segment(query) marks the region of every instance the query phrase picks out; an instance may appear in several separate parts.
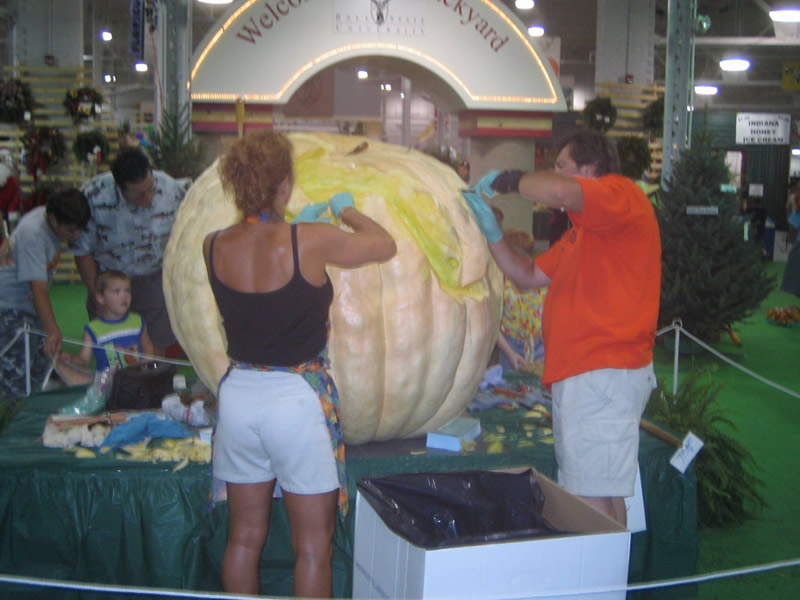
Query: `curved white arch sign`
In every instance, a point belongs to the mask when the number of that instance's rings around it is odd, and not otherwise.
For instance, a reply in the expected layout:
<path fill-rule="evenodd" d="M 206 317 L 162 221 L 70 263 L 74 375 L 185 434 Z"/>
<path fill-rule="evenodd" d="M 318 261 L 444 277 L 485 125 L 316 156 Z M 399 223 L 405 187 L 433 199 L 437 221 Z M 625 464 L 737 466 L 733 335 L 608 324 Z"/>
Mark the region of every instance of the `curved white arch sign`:
<path fill-rule="evenodd" d="M 341 61 L 362 56 L 388 56 L 416 63 L 441 77 L 459 96 L 468 110 L 490 109 L 559 112 L 567 110 L 560 86 L 549 63 L 519 21 L 504 7 L 487 0 L 247 0 L 222 17 L 220 26 L 211 30 L 195 55 L 191 72 L 191 99 L 196 102 L 233 102 L 238 98 L 257 103 L 284 104 L 305 81 L 315 74 Z"/>

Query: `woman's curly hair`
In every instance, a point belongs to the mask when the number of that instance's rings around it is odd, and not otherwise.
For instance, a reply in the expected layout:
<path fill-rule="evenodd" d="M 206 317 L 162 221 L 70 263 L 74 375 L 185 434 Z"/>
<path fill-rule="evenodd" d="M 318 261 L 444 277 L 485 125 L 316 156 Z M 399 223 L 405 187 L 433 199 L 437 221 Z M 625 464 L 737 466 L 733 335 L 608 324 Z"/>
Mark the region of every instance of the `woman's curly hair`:
<path fill-rule="evenodd" d="M 280 184 L 288 176 L 291 185 L 294 180 L 291 142 L 285 134 L 272 131 L 259 131 L 247 135 L 233 143 L 220 160 L 218 167 L 221 182 L 224 190 L 233 194 L 236 206 L 247 216 L 273 210 L 275 195 Z"/>

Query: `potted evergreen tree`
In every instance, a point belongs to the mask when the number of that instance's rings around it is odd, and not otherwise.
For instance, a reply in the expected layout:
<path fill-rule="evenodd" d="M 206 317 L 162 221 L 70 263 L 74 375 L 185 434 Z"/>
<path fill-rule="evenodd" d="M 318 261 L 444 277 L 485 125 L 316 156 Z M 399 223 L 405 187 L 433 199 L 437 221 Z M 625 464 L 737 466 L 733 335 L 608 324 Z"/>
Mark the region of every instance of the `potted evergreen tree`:
<path fill-rule="evenodd" d="M 749 316 L 777 284 L 767 272 L 758 247 L 744 240 L 742 226 L 737 217 L 737 195 L 724 190 L 730 178 L 723 151 L 714 147 L 711 139 L 705 133 L 688 149 L 683 151 L 675 165 L 666 190 L 662 192 L 662 200 L 658 215 L 662 244 L 662 281 L 659 327 L 668 326 L 676 319 L 680 319 L 685 329 L 706 342 L 715 342 L 733 323 Z"/>

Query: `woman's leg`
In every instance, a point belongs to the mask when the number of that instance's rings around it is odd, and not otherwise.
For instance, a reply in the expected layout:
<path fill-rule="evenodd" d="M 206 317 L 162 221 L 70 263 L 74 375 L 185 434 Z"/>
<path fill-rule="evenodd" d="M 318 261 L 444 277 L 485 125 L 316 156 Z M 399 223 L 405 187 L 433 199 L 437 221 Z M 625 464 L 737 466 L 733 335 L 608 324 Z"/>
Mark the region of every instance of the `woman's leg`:
<path fill-rule="evenodd" d="M 227 483 L 227 493 L 229 516 L 228 536 L 222 566 L 222 581 L 225 592 L 258 595 L 260 586 L 259 571 L 260 558 L 267 538 L 272 496 L 276 482 L 273 480 L 265 483 L 247 484 L 239 484 Z"/>
<path fill-rule="evenodd" d="M 293 549 L 295 555 L 294 592 L 295 597 L 312 598 L 330 598 L 332 594 L 331 560 L 332 554 L 332 540 L 335 529 L 339 489 L 321 494 L 304 495 L 289 493 L 284 490 L 283 494 L 290 524 Z"/>

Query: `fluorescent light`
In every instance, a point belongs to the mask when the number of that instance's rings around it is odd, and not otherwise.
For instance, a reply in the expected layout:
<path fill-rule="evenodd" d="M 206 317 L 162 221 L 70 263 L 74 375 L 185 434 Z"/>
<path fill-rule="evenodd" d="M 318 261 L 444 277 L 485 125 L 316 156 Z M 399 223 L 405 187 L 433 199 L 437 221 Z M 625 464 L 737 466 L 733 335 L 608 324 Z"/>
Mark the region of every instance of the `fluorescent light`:
<path fill-rule="evenodd" d="M 368 71 L 364 69 L 360 69 L 357 73 L 358 79 L 367 79 L 368 77 Z"/>
<path fill-rule="evenodd" d="M 719 64 L 721 69 L 724 71 L 734 72 L 745 71 L 749 69 L 750 63 L 748 60 L 741 58 L 730 58 L 721 60 Z"/>
<path fill-rule="evenodd" d="M 201 3 L 212 4 L 228 4 L 232 2 L 232 0 L 197 0 Z"/>
<path fill-rule="evenodd" d="M 711 85 L 695 85 L 694 90 L 696 94 L 701 95 L 715 95 L 719 92 L 717 86 Z"/>
<path fill-rule="evenodd" d="M 537 25 L 532 25 L 528 27 L 528 32 L 531 37 L 540 37 L 544 35 L 544 27 Z"/>
<path fill-rule="evenodd" d="M 102 30 L 99 35 L 100 39 L 104 41 L 110 41 L 114 38 L 111 32 L 107 30 Z"/>
<path fill-rule="evenodd" d="M 111 83 L 116 82 L 116 76 L 111 74 L 105 74 L 104 77 L 104 81 L 107 83 Z"/>
<path fill-rule="evenodd" d="M 534 0 L 515 0 L 515 8 L 522 10 L 528 10 L 534 8 Z"/>
<path fill-rule="evenodd" d="M 387 92 L 391 91 L 392 89 L 392 85 L 389 83 L 385 83 L 381 84 L 381 90 Z"/>
<path fill-rule="evenodd" d="M 772 20 L 776 22 L 791 23 L 796 23 L 800 22 L 800 8 L 788 8 L 784 9 L 778 9 L 770 11 L 769 15 Z"/>
<path fill-rule="evenodd" d="M 791 153 L 792 153 L 793 156 L 800 156 L 800 148 L 793 148 Z"/>
<path fill-rule="evenodd" d="M 146 72 L 148 71 L 148 67 L 146 63 L 141 62 L 137 62 L 135 65 L 135 70 L 138 72 Z"/>

